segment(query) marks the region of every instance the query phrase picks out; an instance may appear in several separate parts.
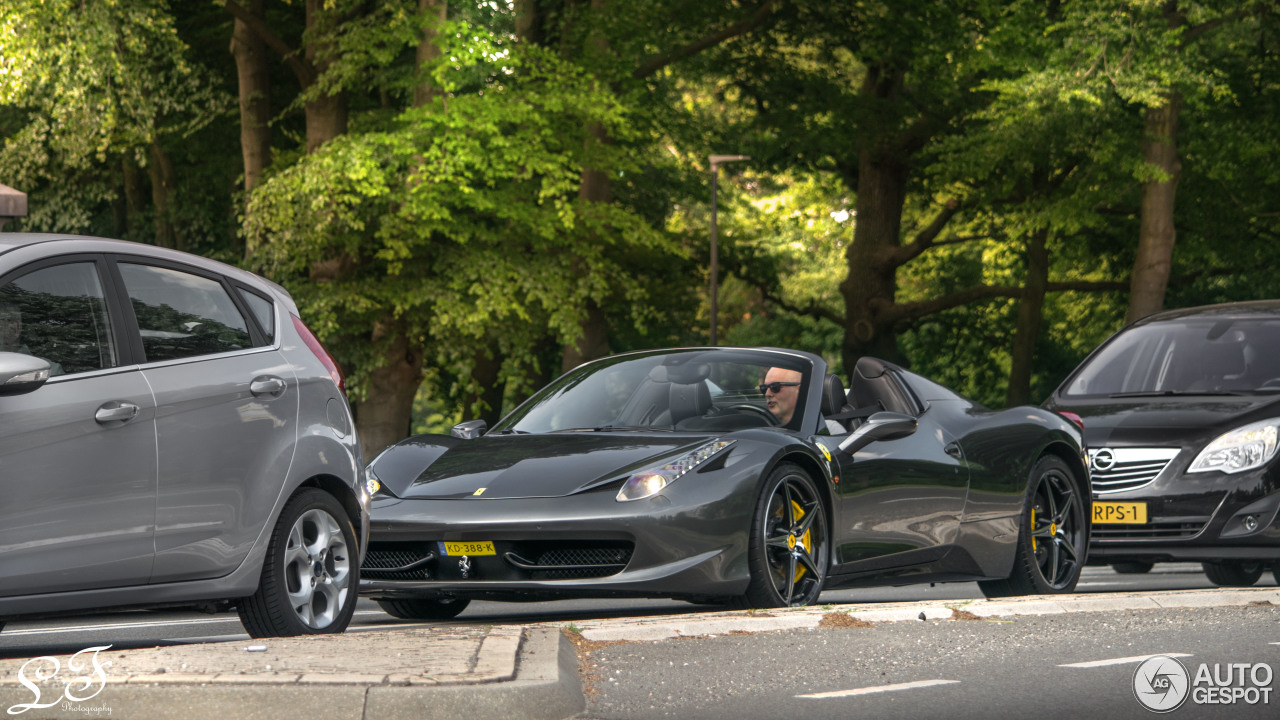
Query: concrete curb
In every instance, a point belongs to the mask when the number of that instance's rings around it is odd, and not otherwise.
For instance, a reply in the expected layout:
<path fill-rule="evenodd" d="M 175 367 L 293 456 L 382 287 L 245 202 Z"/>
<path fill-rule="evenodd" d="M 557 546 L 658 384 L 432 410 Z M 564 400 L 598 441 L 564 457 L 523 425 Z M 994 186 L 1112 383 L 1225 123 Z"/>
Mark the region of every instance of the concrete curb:
<path fill-rule="evenodd" d="M 993 600 L 928 601 L 830 607 L 814 606 L 803 608 L 693 614 L 639 619 L 620 624 L 615 621 L 587 621 L 578 623 L 582 636 L 589 641 L 650 642 L 679 637 L 701 637 L 739 632 L 763 632 L 816 628 L 828 613 L 841 613 L 865 622 L 878 623 L 928 620 L 973 619 L 1092 612 L 1238 606 L 1262 603 L 1280 606 L 1280 589 L 1261 587 L 1248 589 L 1179 591 L 1157 593 L 1110 593 L 1039 596 Z"/>
<path fill-rule="evenodd" d="M 32 689 L 13 683 L 0 685 L 0 709 L 28 703 L 49 704 L 9 715 L 52 720 L 99 717 L 123 717 L 132 720 L 176 720 L 198 717 L 215 717 L 230 720 L 278 720 L 284 718 L 324 718 L 328 720 L 434 720 L 438 718 L 466 718 L 470 720 L 508 720 L 513 717 L 558 720 L 581 712 L 585 707 L 574 648 L 558 629 L 497 628 L 481 642 L 473 672 L 452 678 L 456 684 L 391 684 L 381 675 L 277 677 L 274 682 L 251 676 L 232 677 L 195 675 L 178 678 L 170 673 L 163 683 L 145 682 L 162 676 L 131 676 L 125 681 L 108 682 L 93 698 L 79 702 L 65 702 L 48 691 L 62 686 L 42 686 L 43 696 L 37 700 Z"/>

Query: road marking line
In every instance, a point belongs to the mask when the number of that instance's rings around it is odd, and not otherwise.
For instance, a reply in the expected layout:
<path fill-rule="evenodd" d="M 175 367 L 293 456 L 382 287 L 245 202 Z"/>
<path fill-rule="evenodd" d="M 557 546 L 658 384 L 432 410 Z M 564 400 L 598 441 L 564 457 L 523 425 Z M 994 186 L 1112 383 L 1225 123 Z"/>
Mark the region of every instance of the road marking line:
<path fill-rule="evenodd" d="M 822 698 L 845 697 L 897 691 L 958 683 L 961 681 L 953 680 L 926 680 L 880 686 L 869 687 L 847 690 L 798 695 L 797 698 Z"/>
<path fill-rule="evenodd" d="M 1060 665 L 1057 667 L 1072 668 L 1090 668 L 1124 664 L 1140 663 L 1154 657 L 1169 657 L 1173 658 L 1184 657 L 1191 657 L 1191 654 L 1183 653 L 1158 653 L 1154 654 L 1077 663 Z"/>
<path fill-rule="evenodd" d="M 179 625 L 192 625 L 225 622 L 240 622 L 238 615 L 225 618 L 193 619 L 149 622 L 118 623 L 95 625 L 87 625 L 58 628 L 41 628 L 6 631 L 2 635 L 7 638 L 13 636 L 43 634 L 55 634 L 101 630 L 110 630 L 172 626 Z"/>

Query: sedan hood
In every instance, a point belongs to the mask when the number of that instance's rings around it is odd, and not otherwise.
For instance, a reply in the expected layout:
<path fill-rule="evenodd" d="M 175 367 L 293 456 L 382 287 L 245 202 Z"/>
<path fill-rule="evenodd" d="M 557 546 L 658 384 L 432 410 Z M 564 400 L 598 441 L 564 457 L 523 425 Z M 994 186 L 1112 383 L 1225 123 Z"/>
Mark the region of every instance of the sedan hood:
<path fill-rule="evenodd" d="M 1116 443 L 1130 445 L 1169 445 L 1206 436 L 1215 436 L 1247 423 L 1280 415 L 1280 395 L 1248 396 L 1199 396 L 1079 399 L 1059 400 L 1052 409 L 1074 412 L 1084 418 L 1086 445 L 1096 448 Z"/>
<path fill-rule="evenodd" d="M 565 496 L 616 479 L 623 479 L 632 473 L 706 442 L 707 438 L 673 435 L 669 437 L 613 433 L 570 432 L 533 435 L 493 435 L 458 443 L 443 453 L 399 494 L 405 498 L 456 498 L 499 499 Z"/>

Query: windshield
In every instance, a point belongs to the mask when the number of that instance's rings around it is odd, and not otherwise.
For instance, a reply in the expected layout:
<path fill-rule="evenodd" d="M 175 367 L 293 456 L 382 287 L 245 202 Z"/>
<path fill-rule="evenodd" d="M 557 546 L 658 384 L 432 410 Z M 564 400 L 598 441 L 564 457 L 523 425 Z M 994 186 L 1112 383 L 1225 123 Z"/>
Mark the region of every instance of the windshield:
<path fill-rule="evenodd" d="M 1259 392 L 1280 392 L 1280 320 L 1252 318 L 1188 317 L 1135 327 L 1123 332 L 1107 344 L 1078 371 L 1063 393 L 1067 396 L 1167 395 L 1192 394 L 1241 394 Z"/>
<path fill-rule="evenodd" d="M 806 359 L 777 352 L 733 349 L 703 350 L 631 354 L 597 361 L 575 369 L 549 385 L 501 421 L 491 432 L 543 433 L 565 431 L 653 430 L 718 432 L 769 426 L 798 427 L 812 371 Z M 772 383 L 767 393 L 760 387 L 767 379 Z"/>

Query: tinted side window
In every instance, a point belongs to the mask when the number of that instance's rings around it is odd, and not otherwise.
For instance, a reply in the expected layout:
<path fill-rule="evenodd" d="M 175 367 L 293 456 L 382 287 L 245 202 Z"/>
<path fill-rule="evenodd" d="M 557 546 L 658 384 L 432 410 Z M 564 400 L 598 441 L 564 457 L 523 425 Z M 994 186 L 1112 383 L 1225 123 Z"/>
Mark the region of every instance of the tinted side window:
<path fill-rule="evenodd" d="M 272 302 L 250 291 L 240 288 L 240 294 L 258 322 L 270 342 L 275 342 L 275 314 Z"/>
<path fill-rule="evenodd" d="M 117 366 L 117 356 L 99 277 L 94 262 L 81 262 L 43 268 L 24 275 L 0 287 L 0 350 L 36 356 L 50 362 L 52 376 L 92 371 Z"/>
<path fill-rule="evenodd" d="M 119 268 L 136 316 L 147 361 L 152 362 L 225 352 L 252 347 L 252 342 L 246 322 L 221 283 L 202 276 L 166 268 L 132 263 L 120 263 Z"/>

